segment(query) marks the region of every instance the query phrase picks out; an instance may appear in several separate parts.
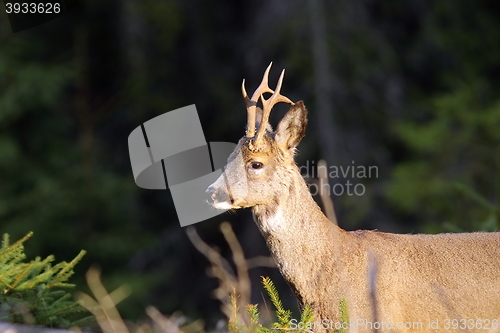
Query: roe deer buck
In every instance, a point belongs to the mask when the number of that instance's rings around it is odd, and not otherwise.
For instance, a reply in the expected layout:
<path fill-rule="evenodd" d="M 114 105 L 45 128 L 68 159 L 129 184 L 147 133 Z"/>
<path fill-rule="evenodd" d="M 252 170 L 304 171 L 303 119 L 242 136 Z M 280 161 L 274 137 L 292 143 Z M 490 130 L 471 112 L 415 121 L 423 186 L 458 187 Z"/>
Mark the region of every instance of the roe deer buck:
<path fill-rule="evenodd" d="M 332 331 L 340 326 L 339 303 L 345 298 L 350 323 L 345 324 L 349 332 L 370 332 L 374 329 L 386 332 L 498 331 L 500 315 L 500 233 L 471 233 L 424 235 L 393 234 L 374 231 L 359 231 L 347 232 L 330 222 L 313 199 L 294 161 L 295 149 L 304 135 L 307 121 L 305 107 L 302 101 L 295 103 L 280 94 L 284 70 L 281 74 L 275 92 L 268 87 L 269 65 L 259 86 L 250 99 L 246 94 L 243 80 L 242 91 L 248 114 L 247 132 L 230 156 L 224 173 L 206 190 L 214 207 L 225 209 L 252 208 L 254 218 L 281 273 L 302 305 L 310 305 L 314 314 L 314 322 L 307 325 L 315 332 Z M 280 101 L 292 105 L 274 132 L 268 123 L 269 115 L 273 106 Z M 264 99 L 263 93 L 273 93 L 269 99 Z M 370 274 L 376 262 L 376 275 Z M 263 109 L 256 106 L 260 97 Z"/>

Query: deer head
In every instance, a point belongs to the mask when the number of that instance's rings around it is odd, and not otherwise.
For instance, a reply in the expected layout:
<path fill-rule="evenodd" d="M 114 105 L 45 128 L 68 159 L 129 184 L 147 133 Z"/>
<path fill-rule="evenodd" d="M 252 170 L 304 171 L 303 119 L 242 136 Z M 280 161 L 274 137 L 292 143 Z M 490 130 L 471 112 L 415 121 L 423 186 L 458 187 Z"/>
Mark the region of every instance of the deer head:
<path fill-rule="evenodd" d="M 242 85 L 242 92 L 246 105 L 248 117 L 246 135 L 240 139 L 235 149 L 228 159 L 227 165 L 224 172 L 207 190 L 212 204 L 215 208 L 226 209 L 235 209 L 248 207 L 277 205 L 281 196 L 286 195 L 287 187 L 292 181 L 293 177 L 300 174 L 294 160 L 295 149 L 304 135 L 307 122 L 306 109 L 302 101 L 295 103 L 286 97 L 280 94 L 284 73 L 283 69 L 275 90 L 270 89 L 268 85 L 268 77 L 272 62 L 266 70 L 262 81 L 250 99 L 246 92 L 244 79 Z M 274 132 L 269 122 L 269 116 L 273 106 L 280 102 L 284 102 L 292 105 Z M 264 92 L 273 94 L 266 100 L 263 96 Z M 262 108 L 258 107 L 257 102 L 260 97 Z"/>

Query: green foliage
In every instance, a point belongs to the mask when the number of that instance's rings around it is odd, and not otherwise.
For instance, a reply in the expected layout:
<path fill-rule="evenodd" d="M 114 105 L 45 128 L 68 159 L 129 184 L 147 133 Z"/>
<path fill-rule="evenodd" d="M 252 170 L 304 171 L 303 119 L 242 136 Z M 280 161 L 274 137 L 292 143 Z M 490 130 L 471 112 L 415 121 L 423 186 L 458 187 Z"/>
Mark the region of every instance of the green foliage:
<path fill-rule="evenodd" d="M 275 314 L 278 322 L 274 322 L 269 328 L 262 326 L 259 321 L 260 319 L 260 314 L 258 310 L 258 305 L 249 304 L 246 308 L 249 323 L 246 323 L 242 318 L 237 302 L 236 296 L 232 295 L 230 297 L 230 302 L 232 310 L 232 316 L 229 321 L 228 328 L 233 333 L 277 333 L 290 329 L 292 316 L 291 311 L 284 308 L 275 285 L 269 277 L 262 277 L 262 284 L 276 310 Z M 310 322 L 313 320 L 313 316 L 310 306 L 305 306 L 302 311 L 300 322 Z M 294 329 L 294 331 L 303 332 L 301 329 Z"/>
<path fill-rule="evenodd" d="M 349 324 L 349 319 L 347 306 L 347 302 L 345 298 L 342 298 L 340 301 L 339 305 L 340 317 L 340 323 L 343 325 L 341 325 L 343 328 L 345 323 Z M 342 328 L 343 329 L 335 330 L 339 333 L 343 333 L 348 331 L 347 330 Z"/>
<path fill-rule="evenodd" d="M 277 290 L 272 280 L 268 277 L 262 277 L 262 283 L 272 303 L 276 309 L 276 315 L 278 322 L 273 324 L 274 328 L 289 328 L 291 316 L 291 311 L 284 309 Z"/>
<path fill-rule="evenodd" d="M 419 225 L 423 225 L 422 232 L 499 230 L 498 213 L 498 194 L 500 174 L 500 132 L 497 128 L 500 124 L 500 82 L 497 75 L 491 75 L 498 67 L 498 61 L 500 33 L 498 27 L 497 12 L 490 7 L 476 2 L 463 7 L 454 5 L 467 3 L 458 1 L 454 3 L 436 2 L 423 24 L 423 32 L 433 32 L 426 37 L 422 34 L 422 41 L 427 38 L 423 45 L 434 50 L 433 60 L 441 61 L 441 66 L 430 69 L 435 71 L 425 85 L 411 92 L 412 103 L 407 108 L 410 112 L 391 125 L 406 149 L 395 166 L 386 194 L 391 203 L 405 215 L 410 216 Z"/>
<path fill-rule="evenodd" d="M 248 304 L 246 307 L 246 313 L 249 319 L 249 324 L 247 325 L 243 319 L 238 306 L 237 299 L 236 295 L 230 295 L 230 303 L 232 311 L 232 315 L 230 320 L 228 324 L 228 329 L 233 333 L 240 333 L 263 332 L 268 332 L 259 322 L 260 315 L 257 305 Z"/>
<path fill-rule="evenodd" d="M 73 268 L 85 254 L 83 250 L 70 262 L 61 262 L 52 266 L 54 256 L 49 256 L 42 260 L 39 256 L 29 262 L 22 262 L 26 258 L 23 243 L 33 235 L 32 231 L 24 237 L 13 244 L 10 244 L 8 235 L 4 233 L 0 256 L 0 320 L 16 323 L 31 324 L 59 328 L 67 328 L 81 325 L 90 321 L 91 317 L 87 315 L 83 318 L 83 314 L 89 314 L 86 310 L 73 300 L 71 294 L 61 288 L 71 288 L 75 286 L 66 282 L 73 273 Z"/>
<path fill-rule="evenodd" d="M 258 309 L 258 305 L 247 305 L 246 309 L 246 313 L 249 317 L 248 324 L 243 320 L 237 303 L 237 299 L 235 295 L 230 295 L 230 303 L 232 311 L 232 315 L 229 321 L 228 328 L 233 333 L 281 333 L 288 330 L 292 330 L 296 332 L 309 332 L 307 326 L 303 329 L 292 327 L 291 323 L 292 317 L 291 311 L 284 308 L 275 285 L 269 277 L 262 277 L 262 283 L 273 305 L 276 309 L 275 313 L 277 321 L 271 324 L 270 328 L 262 326 L 259 321 L 260 315 Z M 346 299 L 342 298 L 339 303 L 339 312 L 340 324 L 349 323 L 349 319 Z M 314 319 L 311 307 L 306 305 L 302 310 L 299 323 L 312 323 Z M 334 333 L 346 333 L 347 329 L 335 329 Z"/>
<path fill-rule="evenodd" d="M 500 98 L 495 98 L 495 94 L 479 80 L 465 84 L 457 84 L 452 92 L 433 97 L 429 103 L 430 114 L 424 121 L 404 120 L 397 123 L 395 129 L 414 157 L 398 164 L 393 172 L 393 178 L 388 188 L 387 197 L 400 209 L 405 213 L 416 214 L 425 221 L 425 232 L 442 232 L 441 226 L 448 231 L 469 231 L 480 230 L 493 231 L 499 228 L 497 214 L 499 203 L 497 197 L 499 183 L 500 147 L 500 135 L 498 129 L 500 122 Z M 442 220 L 446 223 L 434 223 Z"/>
<path fill-rule="evenodd" d="M 145 272 L 132 274 L 127 263 L 138 250 L 154 243 L 153 232 L 149 229 L 148 215 L 139 209 L 141 199 L 133 196 L 138 190 L 131 176 L 127 148 L 122 143 L 132 128 L 152 117 L 139 113 L 140 119 L 125 120 L 124 126 L 112 126 L 101 132 L 103 124 L 115 124 L 112 119 L 128 119 L 115 111 L 117 106 L 109 97 L 116 96 L 116 101 L 121 100 L 120 94 L 131 96 L 128 89 L 117 93 L 120 85 L 106 80 L 111 76 L 101 71 L 97 78 L 93 73 L 93 62 L 98 56 L 86 61 L 88 50 L 85 45 L 92 42 L 93 25 L 85 26 L 86 14 L 82 14 L 81 19 L 69 28 L 44 26 L 45 32 L 35 29 L 12 35 L 7 18 L 0 18 L 0 181 L 0 220 L 13 239 L 21 238 L 30 229 L 38 236 L 29 241 L 28 257 L 32 253 L 48 253 L 60 258 L 67 253 L 78 253 L 81 248 L 88 250 L 88 260 L 106 267 L 110 274 L 105 278 L 117 284 L 126 279 L 144 287 L 135 289 L 131 305 L 122 310 L 128 314 L 133 311 L 142 313 L 148 290 L 153 288 L 150 282 L 156 275 Z M 77 285 L 83 285 L 83 270 L 76 265 L 76 276 L 71 277 Z M 99 82 L 106 91 L 89 86 L 92 82 Z M 99 97 L 96 104 L 90 101 L 95 91 Z M 142 78 L 133 82 L 150 82 Z"/>

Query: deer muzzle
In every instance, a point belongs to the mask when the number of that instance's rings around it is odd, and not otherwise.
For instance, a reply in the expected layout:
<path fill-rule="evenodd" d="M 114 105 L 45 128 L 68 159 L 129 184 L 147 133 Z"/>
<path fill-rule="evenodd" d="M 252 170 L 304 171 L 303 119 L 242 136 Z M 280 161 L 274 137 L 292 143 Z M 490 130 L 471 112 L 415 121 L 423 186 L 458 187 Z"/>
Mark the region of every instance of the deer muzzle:
<path fill-rule="evenodd" d="M 206 191 L 207 195 L 208 195 L 207 202 L 217 209 L 229 209 L 233 208 L 233 200 L 232 200 L 227 192 L 215 187 L 211 184 Z"/>

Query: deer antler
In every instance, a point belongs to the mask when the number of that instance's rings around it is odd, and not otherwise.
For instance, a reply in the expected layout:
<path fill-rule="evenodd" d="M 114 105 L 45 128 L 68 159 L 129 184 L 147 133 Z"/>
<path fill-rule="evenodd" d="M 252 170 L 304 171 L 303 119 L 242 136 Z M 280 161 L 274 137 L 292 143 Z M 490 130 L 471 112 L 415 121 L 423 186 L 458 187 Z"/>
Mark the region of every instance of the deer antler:
<path fill-rule="evenodd" d="M 268 100 L 264 99 L 263 95 L 260 96 L 263 107 L 263 113 L 261 123 L 256 136 L 255 141 L 255 145 L 259 146 L 266 129 L 269 118 L 270 113 L 274 105 L 280 102 L 284 102 L 292 105 L 296 104 L 286 97 L 280 94 L 282 83 L 284 76 L 285 70 L 283 69 L 279 78 L 277 86 L 271 97 Z M 267 81 L 267 75 L 266 77 L 266 83 Z"/>
<path fill-rule="evenodd" d="M 254 137 L 256 128 L 255 129 L 256 118 L 257 100 L 263 93 L 268 92 L 273 93 L 274 91 L 269 88 L 268 83 L 268 76 L 272 63 L 272 61 L 267 68 L 264 74 L 263 80 L 253 94 L 250 100 L 245 89 L 245 79 L 243 80 L 241 90 L 242 88 L 242 94 L 244 98 L 248 114 L 247 119 L 247 127 L 246 136 L 250 138 Z"/>
<path fill-rule="evenodd" d="M 243 80 L 242 87 L 242 94 L 244 98 L 248 115 L 246 136 L 250 138 L 254 137 L 255 131 L 257 100 L 260 96 L 263 108 L 263 113 L 261 122 L 255 140 L 256 147 L 258 146 L 266 129 L 270 113 L 274 105 L 280 102 L 285 102 L 294 105 L 292 101 L 286 97 L 280 94 L 280 91 L 284 75 L 284 70 L 282 71 L 275 91 L 269 88 L 268 83 L 268 76 L 272 63 L 271 61 L 265 72 L 261 83 L 253 94 L 251 99 L 249 99 L 245 89 L 245 80 Z M 272 95 L 269 99 L 265 100 L 262 94 L 266 92 L 272 93 Z"/>

